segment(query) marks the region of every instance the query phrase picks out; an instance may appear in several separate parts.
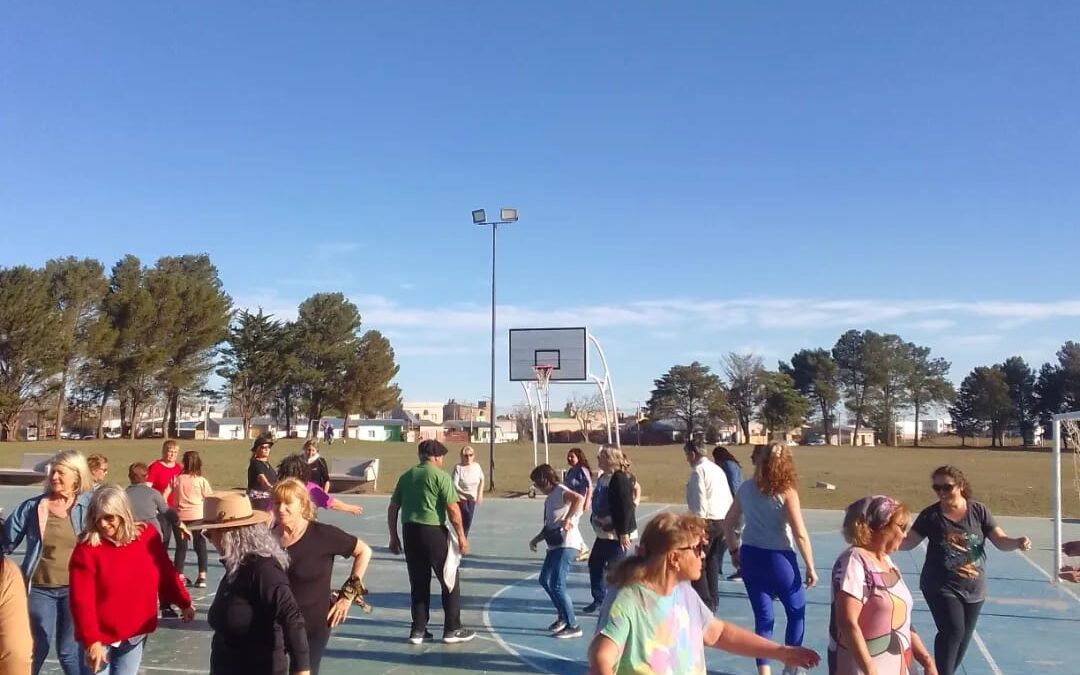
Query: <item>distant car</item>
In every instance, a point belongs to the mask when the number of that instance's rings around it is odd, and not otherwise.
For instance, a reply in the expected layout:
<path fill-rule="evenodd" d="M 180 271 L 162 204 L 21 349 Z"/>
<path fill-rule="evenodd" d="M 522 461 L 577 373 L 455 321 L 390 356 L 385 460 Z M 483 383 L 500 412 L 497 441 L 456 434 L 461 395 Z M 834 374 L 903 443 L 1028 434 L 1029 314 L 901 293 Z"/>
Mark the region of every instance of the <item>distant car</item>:
<path fill-rule="evenodd" d="M 104 434 L 104 438 L 109 439 L 119 439 L 123 435 L 118 431 L 105 431 Z"/>
<path fill-rule="evenodd" d="M 824 446 L 827 444 L 824 438 L 815 438 L 807 441 L 806 445 L 813 446 Z"/>
<path fill-rule="evenodd" d="M 84 434 L 81 436 L 81 440 L 94 440 L 96 439 L 96 435 L 94 434 Z"/>
<path fill-rule="evenodd" d="M 70 440 L 72 434 L 73 433 L 65 431 L 61 431 L 59 435 L 59 439 L 64 440 Z"/>

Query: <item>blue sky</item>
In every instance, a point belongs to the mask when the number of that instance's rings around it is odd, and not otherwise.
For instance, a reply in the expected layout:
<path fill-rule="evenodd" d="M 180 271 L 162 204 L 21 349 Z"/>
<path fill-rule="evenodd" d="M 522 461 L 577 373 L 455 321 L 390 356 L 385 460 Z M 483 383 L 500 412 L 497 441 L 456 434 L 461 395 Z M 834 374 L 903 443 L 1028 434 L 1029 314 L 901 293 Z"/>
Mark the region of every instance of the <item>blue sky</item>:
<path fill-rule="evenodd" d="M 514 326 L 588 325 L 607 350 L 622 407 L 647 398 L 653 380 L 673 364 L 699 360 L 716 368 L 725 352 L 756 350 L 771 365 L 802 347 L 829 346 L 848 327 L 896 332 L 951 360 L 957 381 L 972 367 L 1019 353 L 1038 365 L 1079 332 L 1080 304 L 1069 259 L 1080 211 L 1080 53 L 1074 41 L 1080 6 L 1072 3 L 577 3 L 437 2 L 291 3 L 5 3 L 0 12 L 0 265 L 35 264 L 66 254 L 97 257 L 109 265 L 129 251 L 148 263 L 165 254 L 209 252 L 237 304 L 290 316 L 300 300 L 317 291 L 343 291 L 360 307 L 365 326 L 386 332 L 397 350 L 407 399 L 476 399 L 488 389 L 489 233 L 470 224 L 470 209 L 517 206 L 522 220 L 499 233 L 499 399 L 517 402 L 521 388 L 505 382 L 505 330 Z"/>

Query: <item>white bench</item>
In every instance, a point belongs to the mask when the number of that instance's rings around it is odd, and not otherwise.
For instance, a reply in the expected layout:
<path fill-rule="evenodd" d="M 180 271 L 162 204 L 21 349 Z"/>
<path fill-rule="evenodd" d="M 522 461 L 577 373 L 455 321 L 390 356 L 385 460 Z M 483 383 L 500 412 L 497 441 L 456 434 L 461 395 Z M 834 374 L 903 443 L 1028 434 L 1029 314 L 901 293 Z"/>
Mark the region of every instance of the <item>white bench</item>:
<path fill-rule="evenodd" d="M 21 468 L 0 468 L 0 484 L 29 485 L 44 481 L 48 475 L 50 463 L 55 454 L 49 453 L 23 453 Z"/>
<path fill-rule="evenodd" d="M 374 492 L 377 488 L 377 479 L 379 471 L 379 459 L 345 458 L 332 458 L 331 462 L 329 480 L 331 485 L 330 492 L 339 493 L 364 492 Z"/>

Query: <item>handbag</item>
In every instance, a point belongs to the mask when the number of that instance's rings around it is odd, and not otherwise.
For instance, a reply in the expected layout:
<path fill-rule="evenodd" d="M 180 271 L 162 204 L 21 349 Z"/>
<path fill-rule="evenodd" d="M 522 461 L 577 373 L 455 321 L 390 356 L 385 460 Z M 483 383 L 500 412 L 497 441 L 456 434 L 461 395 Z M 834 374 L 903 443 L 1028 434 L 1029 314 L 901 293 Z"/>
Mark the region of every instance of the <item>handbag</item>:
<path fill-rule="evenodd" d="M 560 525 L 553 528 L 545 528 L 543 531 L 543 536 L 544 540 L 548 546 L 554 548 L 561 547 L 565 544 L 566 538 L 566 534 Z"/>

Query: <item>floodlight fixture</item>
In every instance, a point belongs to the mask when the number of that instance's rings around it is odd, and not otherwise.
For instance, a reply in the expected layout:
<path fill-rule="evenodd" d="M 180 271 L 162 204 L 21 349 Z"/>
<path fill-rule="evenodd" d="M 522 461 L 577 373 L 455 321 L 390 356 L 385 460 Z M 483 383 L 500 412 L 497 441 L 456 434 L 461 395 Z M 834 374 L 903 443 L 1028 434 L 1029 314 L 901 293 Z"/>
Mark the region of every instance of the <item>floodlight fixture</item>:
<path fill-rule="evenodd" d="M 474 224 L 484 224 L 486 221 L 486 213 L 484 209 L 472 210 L 472 219 Z"/>
<path fill-rule="evenodd" d="M 500 208 L 500 220 L 504 222 L 516 222 L 518 219 L 518 213 L 516 208 Z"/>

